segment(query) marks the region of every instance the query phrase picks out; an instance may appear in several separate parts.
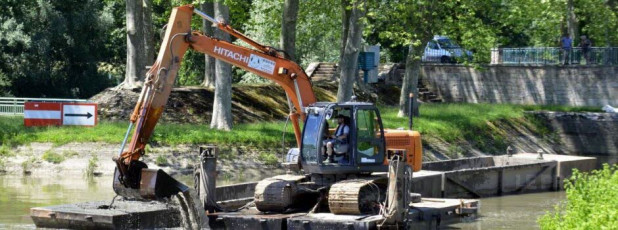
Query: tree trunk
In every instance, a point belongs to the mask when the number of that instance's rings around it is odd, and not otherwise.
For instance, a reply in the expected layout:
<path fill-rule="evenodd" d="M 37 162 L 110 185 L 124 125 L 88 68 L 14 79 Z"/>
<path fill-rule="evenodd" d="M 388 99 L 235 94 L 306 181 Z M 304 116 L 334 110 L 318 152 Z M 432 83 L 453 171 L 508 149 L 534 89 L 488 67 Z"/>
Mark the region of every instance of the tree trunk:
<path fill-rule="evenodd" d="M 205 57 L 205 66 L 204 79 L 201 85 L 210 88 L 214 88 L 215 84 L 215 77 L 216 73 L 215 68 L 215 58 L 208 55 L 204 55 Z M 201 10 L 209 15 L 214 15 L 214 2 L 207 0 L 201 4 Z M 211 22 L 204 19 L 202 20 L 203 26 L 204 34 L 210 36 L 214 36 L 214 28 Z"/>
<path fill-rule="evenodd" d="M 567 19 L 566 17 L 567 23 L 567 27 L 568 33 L 570 37 L 574 42 L 577 37 L 578 39 L 578 34 L 579 30 L 578 29 L 578 25 L 576 17 L 574 10 L 574 5 L 573 0 L 567 0 Z"/>
<path fill-rule="evenodd" d="M 126 72 L 125 79 L 121 86 L 128 88 L 138 87 L 145 76 L 145 58 L 143 32 L 143 21 L 142 0 L 126 0 L 126 19 L 127 41 L 127 49 Z"/>
<path fill-rule="evenodd" d="M 341 0 L 342 10 L 342 33 L 341 40 L 340 57 L 339 59 L 341 64 L 341 62 L 345 49 L 346 44 L 348 36 L 349 27 L 349 23 L 351 14 L 352 13 L 351 8 L 350 0 Z"/>
<path fill-rule="evenodd" d="M 414 96 L 414 99 L 413 116 L 419 116 L 418 97 L 418 83 L 420 75 L 421 62 L 420 59 L 422 52 L 421 46 L 414 47 L 413 43 L 410 43 L 408 53 L 406 57 L 405 68 L 405 73 L 402 85 L 400 97 L 398 117 L 409 116 L 409 102 L 410 104 L 409 95 L 411 92 Z"/>
<path fill-rule="evenodd" d="M 362 26 L 360 19 L 362 15 L 362 11 L 359 7 L 361 1 L 355 1 L 352 7 L 349 21 L 344 23 L 349 23 L 349 27 L 343 53 L 340 60 L 340 69 L 339 86 L 337 94 L 337 101 L 342 102 L 349 101 L 353 95 L 353 87 L 358 71 L 358 55 L 361 48 Z"/>
<path fill-rule="evenodd" d="M 215 69 L 216 74 L 214 99 L 213 108 L 213 114 L 210 127 L 221 130 L 231 130 L 233 121 L 231 111 L 231 65 L 220 60 L 216 60 Z M 229 8 L 222 3 L 214 2 L 215 19 L 222 19 L 229 23 Z M 230 41 L 230 35 L 218 29 L 214 32 L 217 38 L 223 41 Z"/>
<path fill-rule="evenodd" d="M 153 30 L 154 30 L 152 22 L 152 0 L 143 0 L 143 21 L 144 25 L 143 26 L 145 54 L 145 65 L 152 65 L 155 60 L 155 42 Z"/>
<path fill-rule="evenodd" d="M 299 6 L 299 0 L 285 0 L 282 18 L 282 24 L 280 38 L 280 45 L 283 50 L 289 55 L 289 58 L 295 61 L 297 60 L 295 52 L 296 30 L 297 21 Z"/>

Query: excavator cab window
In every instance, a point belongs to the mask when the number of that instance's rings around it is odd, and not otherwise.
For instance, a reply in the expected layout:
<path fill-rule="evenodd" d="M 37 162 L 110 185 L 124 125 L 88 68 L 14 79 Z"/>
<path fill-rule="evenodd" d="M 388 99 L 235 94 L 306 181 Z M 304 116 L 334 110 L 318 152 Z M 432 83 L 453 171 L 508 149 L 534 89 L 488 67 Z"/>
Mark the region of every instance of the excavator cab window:
<path fill-rule="evenodd" d="M 311 112 L 307 114 L 306 121 L 304 127 L 305 127 L 303 132 L 301 153 L 302 157 L 306 162 L 310 163 L 314 163 L 318 161 L 318 156 L 316 153 L 320 148 L 319 142 L 320 136 L 320 129 L 322 117 L 322 113 L 315 113 Z"/>
<path fill-rule="evenodd" d="M 383 129 L 379 115 L 375 109 L 358 109 L 356 112 L 356 151 L 357 161 L 361 164 L 382 164 L 384 157 L 384 146 Z"/>

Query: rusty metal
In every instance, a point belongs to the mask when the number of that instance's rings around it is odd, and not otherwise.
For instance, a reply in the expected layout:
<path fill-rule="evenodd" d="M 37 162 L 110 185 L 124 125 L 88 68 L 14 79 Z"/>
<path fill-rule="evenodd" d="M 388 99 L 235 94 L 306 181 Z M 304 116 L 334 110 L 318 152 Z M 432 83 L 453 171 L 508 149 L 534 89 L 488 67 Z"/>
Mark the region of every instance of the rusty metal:
<path fill-rule="evenodd" d="M 107 205 L 109 201 L 99 201 L 97 202 L 89 202 L 83 203 L 31 208 L 30 213 L 32 219 L 35 225 L 40 228 L 84 229 L 144 229 L 180 227 L 180 218 L 178 210 L 171 207 L 164 203 L 153 202 L 125 201 L 117 201 L 112 209 L 101 209 L 100 207 Z"/>
<path fill-rule="evenodd" d="M 298 198 L 299 193 L 298 183 L 305 179 L 305 176 L 291 175 L 281 175 L 262 180 L 256 185 L 254 199 L 257 209 L 263 212 L 282 212 L 291 207 L 296 203 L 301 202 Z"/>
<path fill-rule="evenodd" d="M 188 191 L 189 187 L 174 179 L 162 170 L 148 169 L 141 169 L 141 178 L 139 184 L 139 188 L 133 188 L 124 186 L 119 179 L 119 172 L 117 168 L 114 174 L 113 189 L 118 195 L 129 198 L 142 199 L 152 199 L 156 200 L 158 199 L 167 198 L 180 192 Z"/>
<path fill-rule="evenodd" d="M 385 188 L 377 184 L 375 180 L 365 179 L 353 179 L 337 182 L 331 186 L 328 196 L 328 203 L 331 213 L 338 214 L 362 214 L 371 213 L 378 210 L 379 203 L 383 201 L 385 197 Z"/>

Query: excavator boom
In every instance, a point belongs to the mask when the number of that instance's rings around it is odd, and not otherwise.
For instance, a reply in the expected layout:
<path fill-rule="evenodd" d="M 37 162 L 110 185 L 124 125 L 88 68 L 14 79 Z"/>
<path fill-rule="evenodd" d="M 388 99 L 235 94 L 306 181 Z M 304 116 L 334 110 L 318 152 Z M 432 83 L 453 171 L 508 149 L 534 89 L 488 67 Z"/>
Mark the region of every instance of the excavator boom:
<path fill-rule="evenodd" d="M 304 108 L 316 101 L 309 78 L 301 67 L 293 61 L 287 59 L 273 48 L 261 45 L 235 30 L 224 22 L 217 22 L 211 17 L 197 10 L 191 5 L 185 5 L 173 9 L 156 61 L 146 75 L 146 79 L 142 91 L 131 116 L 131 124 L 123 142 L 119 155 L 115 160 L 117 165 L 117 178 L 113 189 L 122 196 L 135 196 L 135 191 L 125 193 L 125 189 L 134 190 L 140 190 L 140 197 L 153 197 L 168 196 L 178 191 L 172 190 L 164 193 L 152 194 L 156 189 L 164 187 L 153 183 L 143 183 L 142 169 L 147 167 L 138 160 L 144 154 L 144 150 L 165 107 L 173 86 L 184 55 L 189 48 L 216 58 L 275 82 L 283 88 L 290 102 L 290 116 L 294 131 L 297 144 L 300 148 L 301 138 L 300 119 L 305 119 Z M 191 18 L 194 12 L 204 18 L 212 22 L 220 29 L 246 42 L 257 50 L 247 48 L 191 31 Z M 128 149 L 124 150 L 128 133 L 133 130 L 133 134 Z M 169 181 L 169 179 L 164 175 L 159 177 Z M 154 191 L 146 195 L 144 191 Z M 153 176 L 146 176 L 153 181 Z"/>

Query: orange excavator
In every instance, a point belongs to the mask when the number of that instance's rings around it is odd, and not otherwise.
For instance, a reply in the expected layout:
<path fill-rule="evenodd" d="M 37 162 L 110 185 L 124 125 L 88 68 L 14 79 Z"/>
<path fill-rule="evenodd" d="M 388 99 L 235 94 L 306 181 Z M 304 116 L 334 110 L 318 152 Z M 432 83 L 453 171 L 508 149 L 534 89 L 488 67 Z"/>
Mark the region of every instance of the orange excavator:
<path fill-rule="evenodd" d="M 375 212 L 376 202 L 383 201 L 388 184 L 386 175 L 378 173 L 389 171 L 389 161 L 396 155 L 410 171 L 418 171 L 421 167 L 421 140 L 419 132 L 406 130 L 388 130 L 383 128 L 379 110 L 374 104 L 354 101 L 340 103 L 330 102 L 317 102 L 310 79 L 298 64 L 286 58 L 284 54 L 274 48 L 262 45 L 248 38 L 222 21 L 218 21 L 189 5 L 173 8 L 156 61 L 147 74 L 142 91 L 130 119 L 130 123 L 118 156 L 114 158 L 117 168 L 114 177 L 114 190 L 118 195 L 146 199 L 157 199 L 170 196 L 189 188 L 160 170 L 148 169 L 145 163 L 138 160 L 145 154 L 145 148 L 163 111 L 171 91 L 184 54 L 189 48 L 201 52 L 270 80 L 281 86 L 287 95 L 290 109 L 289 117 L 293 127 L 297 146 L 288 152 L 288 159 L 294 159 L 286 165 L 297 165 L 302 173 L 282 175 L 260 181 L 256 186 L 254 200 L 257 209 L 263 212 L 284 212 L 300 207 L 312 206 L 318 202 L 319 193 L 328 200 L 328 209 L 335 214 L 357 214 Z M 191 18 L 194 13 L 211 22 L 219 29 L 249 44 L 253 48 L 247 48 L 214 38 L 191 30 Z M 346 141 L 335 146 L 330 159 L 326 157 L 327 150 L 323 143 L 333 134 L 333 129 L 337 124 L 332 120 L 342 117 L 349 130 Z M 133 131 L 131 141 L 125 151 L 126 140 Z"/>

